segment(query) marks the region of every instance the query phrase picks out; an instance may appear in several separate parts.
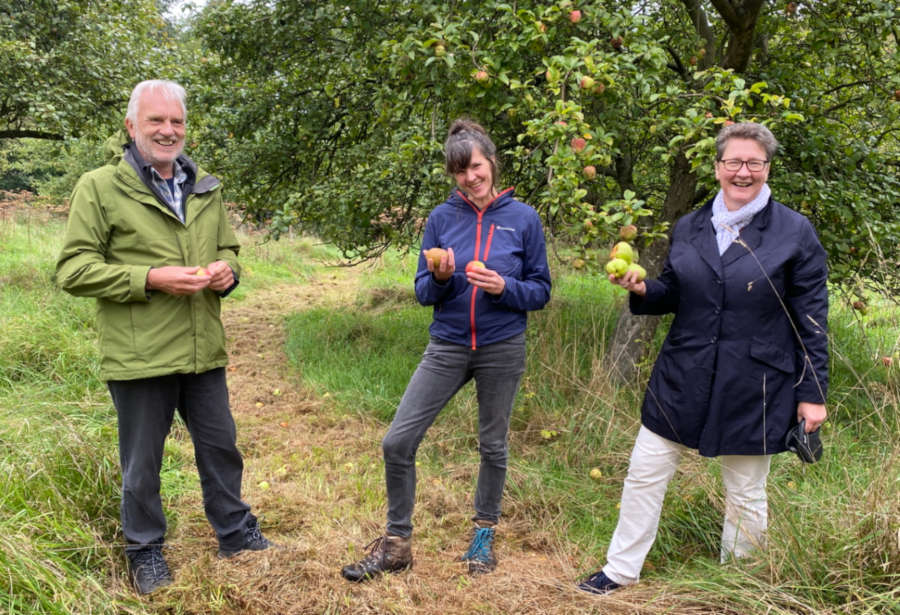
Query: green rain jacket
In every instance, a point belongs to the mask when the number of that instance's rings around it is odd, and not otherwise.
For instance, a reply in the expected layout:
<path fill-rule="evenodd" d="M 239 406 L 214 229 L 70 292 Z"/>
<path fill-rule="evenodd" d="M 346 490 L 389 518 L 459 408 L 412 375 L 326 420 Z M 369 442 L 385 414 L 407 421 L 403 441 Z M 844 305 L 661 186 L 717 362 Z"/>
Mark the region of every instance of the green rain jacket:
<path fill-rule="evenodd" d="M 182 154 L 178 159 L 190 177 L 184 187 L 185 220 L 183 224 L 141 177 L 149 169 L 125 133 L 121 132 L 107 141 L 108 164 L 81 176 L 73 192 L 64 243 L 56 267 L 56 281 L 62 289 L 76 296 L 96 297 L 101 357 L 101 377 L 105 380 L 127 380 L 179 373 L 199 373 L 226 365 L 225 334 L 220 318 L 220 295 L 208 288 L 191 296 L 175 296 L 145 289 L 148 272 L 153 266 L 204 266 L 218 259 L 229 263 L 237 279 L 240 271 L 237 259 L 239 244 L 226 215 L 219 180 L 198 168 L 194 162 Z"/>

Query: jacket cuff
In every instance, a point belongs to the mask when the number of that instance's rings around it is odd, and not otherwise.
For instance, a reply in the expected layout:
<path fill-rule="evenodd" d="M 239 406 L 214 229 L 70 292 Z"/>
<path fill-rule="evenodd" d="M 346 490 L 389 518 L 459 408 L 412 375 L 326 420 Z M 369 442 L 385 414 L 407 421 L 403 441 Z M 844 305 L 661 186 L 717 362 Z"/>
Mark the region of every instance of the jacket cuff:
<path fill-rule="evenodd" d="M 151 291 L 147 288 L 148 276 L 151 267 L 147 266 L 132 266 L 130 273 L 130 293 L 132 301 L 141 302 L 149 302 L 151 295 Z"/>

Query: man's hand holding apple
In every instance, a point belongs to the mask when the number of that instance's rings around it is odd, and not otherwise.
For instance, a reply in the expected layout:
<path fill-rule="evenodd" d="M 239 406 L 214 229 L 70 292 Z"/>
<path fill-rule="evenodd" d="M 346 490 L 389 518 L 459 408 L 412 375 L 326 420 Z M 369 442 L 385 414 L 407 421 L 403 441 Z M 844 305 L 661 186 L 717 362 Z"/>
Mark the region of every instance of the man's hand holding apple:
<path fill-rule="evenodd" d="M 211 263 L 205 268 L 209 276 L 209 288 L 220 293 L 232 287 L 235 281 L 233 271 L 229 265 L 224 261 L 219 260 Z"/>

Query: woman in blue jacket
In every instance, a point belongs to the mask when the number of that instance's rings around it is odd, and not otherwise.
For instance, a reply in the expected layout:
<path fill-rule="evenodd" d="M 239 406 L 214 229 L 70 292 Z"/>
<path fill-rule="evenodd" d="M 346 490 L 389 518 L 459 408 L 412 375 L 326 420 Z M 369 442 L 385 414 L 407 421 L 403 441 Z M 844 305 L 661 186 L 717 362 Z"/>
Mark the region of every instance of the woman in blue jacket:
<path fill-rule="evenodd" d="M 725 517 L 721 540 L 721 559 L 744 556 L 764 544 L 767 521 L 766 481 L 772 455 L 786 450 L 785 435 L 802 421 L 806 432 L 815 432 L 826 418 L 825 402 L 828 382 L 826 255 L 809 220 L 772 199 L 766 180 L 778 144 L 769 129 L 754 122 L 723 127 L 717 138 L 716 177 L 721 187 L 715 199 L 679 220 L 674 229 L 667 259 L 659 279 L 640 281 L 632 274 L 609 280 L 629 290 L 630 309 L 634 314 L 676 314 L 652 372 L 642 408 L 641 423 L 622 492 L 618 524 L 608 549 L 606 566 L 578 586 L 587 592 L 602 593 L 637 582 L 645 558 L 654 541 L 666 488 L 685 449 L 697 449 L 702 456 L 719 457 L 725 491 Z"/>
<path fill-rule="evenodd" d="M 415 459 L 417 448 L 436 416 L 461 387 L 474 377 L 479 409 L 479 448 L 481 461 L 474 501 L 474 527 L 470 549 L 463 557 L 471 574 L 487 573 L 496 566 L 493 544 L 507 468 L 507 438 L 513 402 L 525 367 L 525 331 L 528 311 L 541 309 L 550 298 L 551 282 L 541 221 L 533 208 L 515 199 L 511 188 L 498 193 L 496 147 L 481 126 L 469 120 L 454 121 L 445 144 L 446 172 L 455 179 L 458 187 L 427 219 L 415 282 L 416 297 L 421 304 L 434 307 L 429 342 L 421 361 L 411 379 L 383 442 L 388 505 L 386 533 L 369 544 L 369 553 L 361 560 L 342 568 L 342 576 L 351 581 L 363 581 L 382 573 L 411 568 L 412 517 L 416 482 Z M 425 250 L 437 247 L 445 249 L 437 264 L 425 256 Z M 484 267 L 465 266 L 475 260 Z"/>

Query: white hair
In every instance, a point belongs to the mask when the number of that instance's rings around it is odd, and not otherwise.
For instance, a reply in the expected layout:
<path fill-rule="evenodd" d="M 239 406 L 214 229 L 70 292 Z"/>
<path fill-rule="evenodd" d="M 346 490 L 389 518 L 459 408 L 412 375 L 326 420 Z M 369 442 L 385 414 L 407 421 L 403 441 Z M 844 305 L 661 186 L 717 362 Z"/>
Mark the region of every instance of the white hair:
<path fill-rule="evenodd" d="M 165 97 L 177 100 L 180 103 L 185 121 L 187 118 L 187 113 L 185 101 L 186 97 L 186 93 L 183 87 L 177 83 L 167 80 L 145 80 L 136 85 L 131 94 L 128 104 L 126 114 L 126 118 L 133 123 L 137 124 L 138 105 L 141 97 L 145 91 L 155 91 L 163 93 Z"/>

